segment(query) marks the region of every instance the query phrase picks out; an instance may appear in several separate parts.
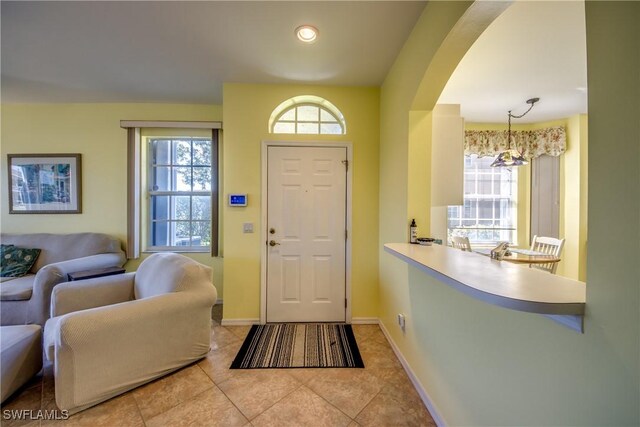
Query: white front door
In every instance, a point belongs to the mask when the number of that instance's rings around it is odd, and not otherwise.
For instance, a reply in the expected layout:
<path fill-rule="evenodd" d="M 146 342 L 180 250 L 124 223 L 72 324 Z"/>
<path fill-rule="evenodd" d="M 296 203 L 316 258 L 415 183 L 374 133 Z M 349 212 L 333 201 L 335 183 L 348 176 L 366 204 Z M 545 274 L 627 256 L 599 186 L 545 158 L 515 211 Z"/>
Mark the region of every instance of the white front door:
<path fill-rule="evenodd" d="M 347 151 L 345 147 L 269 146 L 267 150 L 267 246 L 267 322 L 282 322 L 345 321 L 346 312 L 345 277 L 346 248 L 346 211 Z"/>

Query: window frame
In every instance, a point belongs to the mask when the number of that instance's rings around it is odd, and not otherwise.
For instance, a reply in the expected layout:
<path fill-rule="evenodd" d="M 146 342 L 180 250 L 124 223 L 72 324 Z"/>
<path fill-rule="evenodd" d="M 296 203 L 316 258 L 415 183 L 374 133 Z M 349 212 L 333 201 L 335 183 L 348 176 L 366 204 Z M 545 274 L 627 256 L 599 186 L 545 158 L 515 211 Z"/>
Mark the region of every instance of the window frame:
<path fill-rule="evenodd" d="M 345 132 L 344 125 L 338 116 L 328 109 L 320 105 L 309 102 L 295 104 L 284 110 L 276 116 L 271 129 L 272 133 L 307 135 L 343 135 Z M 298 120 L 298 107 L 313 107 L 317 109 L 317 120 Z M 341 128 L 339 133 L 322 133 L 322 124 L 330 124 L 337 125 Z M 276 132 L 275 130 L 276 126 L 281 123 L 288 123 L 294 125 L 294 132 Z M 315 124 L 318 131 L 313 133 L 309 132 L 299 132 L 299 124 Z M 294 120 L 285 120 L 281 118 L 292 110 L 294 113 Z M 327 121 L 322 119 L 322 111 L 333 117 L 333 121 Z"/>
<path fill-rule="evenodd" d="M 318 135 L 329 136 L 346 135 L 347 131 L 347 125 L 344 116 L 340 110 L 328 100 L 314 95 L 300 95 L 286 100 L 278 105 L 271 113 L 268 124 L 268 132 L 273 134 L 294 135 Z M 297 107 L 311 106 L 318 109 L 318 121 L 313 121 L 305 120 L 297 121 L 298 113 Z M 298 123 L 316 123 L 318 132 L 314 133 L 304 132 L 298 132 Z M 337 124 L 340 128 L 340 133 L 322 133 L 322 124 Z M 294 132 L 280 132 L 275 130 L 276 126 L 282 122 L 294 124 Z M 295 119 L 282 121 L 281 118 L 292 110 L 294 109 Z M 328 121 L 322 119 L 323 112 L 328 114 L 336 121 Z"/>
<path fill-rule="evenodd" d="M 167 251 L 196 253 L 209 252 L 215 237 L 213 233 L 213 190 L 216 179 L 215 171 L 213 167 L 214 149 L 214 142 L 212 138 L 185 136 L 155 137 L 147 139 L 147 181 L 148 185 L 147 194 L 147 237 L 145 247 L 145 252 L 163 252 Z M 211 180 L 210 185 L 210 190 L 194 190 L 192 185 L 191 191 L 177 190 L 155 190 L 151 187 L 155 181 L 154 174 L 160 167 L 169 167 L 172 173 L 175 168 L 189 168 L 193 181 L 194 168 L 209 167 Z M 154 224 L 159 222 L 167 222 L 172 229 L 177 222 L 188 222 L 190 231 L 189 239 L 191 244 L 193 239 L 192 226 L 194 222 L 208 222 L 210 231 L 210 245 L 173 245 L 165 246 L 153 245 Z M 179 220 L 173 218 L 174 206 L 170 207 L 167 220 L 159 220 L 154 217 L 154 210 L 152 206 L 154 196 L 162 196 L 175 197 L 186 196 L 190 197 L 189 206 L 189 219 Z M 194 164 L 193 151 L 193 143 L 202 141 L 209 141 L 211 152 L 211 164 L 207 165 Z M 210 214 L 208 220 L 193 220 L 193 198 L 199 196 L 210 197 Z M 154 163 L 153 149 L 153 142 L 162 140 L 171 142 L 171 158 L 168 164 L 160 163 Z M 186 141 L 190 141 L 190 161 L 188 165 L 174 163 L 173 148 L 175 141 Z M 174 175 L 170 177 L 173 186 Z"/>
<path fill-rule="evenodd" d="M 145 165 L 142 161 L 142 138 L 141 133 L 142 129 L 173 129 L 206 130 L 211 132 L 212 144 L 212 167 L 216 185 L 212 186 L 211 227 L 211 240 L 210 253 L 212 257 L 218 257 L 220 253 L 219 248 L 221 236 L 220 231 L 220 179 L 221 173 L 220 154 L 222 145 L 222 121 L 173 121 L 151 120 L 120 120 L 120 127 L 126 130 L 127 174 L 127 189 L 126 193 L 127 203 L 127 214 L 126 255 L 127 259 L 140 259 L 142 251 L 149 252 L 142 248 L 142 214 L 141 210 L 142 199 L 145 195 L 141 188 L 142 178 L 142 169 Z"/>
<path fill-rule="evenodd" d="M 467 164 L 468 160 L 474 161 L 482 158 L 474 155 L 465 155 L 465 163 L 464 167 L 465 183 L 468 175 L 472 175 L 474 179 L 474 192 L 467 194 L 465 189 L 463 196 L 464 204 L 460 206 L 449 206 L 447 212 L 447 221 L 448 241 L 452 235 L 461 235 L 470 237 L 470 241 L 473 246 L 483 246 L 492 247 L 500 242 L 507 241 L 512 245 L 518 245 L 518 188 L 519 175 L 516 168 L 494 168 L 488 167 L 479 168 L 476 163 L 473 170 L 469 170 Z M 471 239 L 470 232 L 484 230 L 510 233 L 511 238 L 507 240 L 501 237 L 497 240 L 483 240 Z M 509 207 L 505 208 L 511 211 L 510 218 L 512 226 L 508 227 L 498 226 L 495 222 L 501 222 L 507 217 L 496 216 L 496 203 L 508 199 Z M 475 214 L 472 219 L 476 221 L 474 226 L 463 226 L 465 218 L 464 212 L 468 205 L 467 200 L 475 205 Z M 482 200 L 493 202 L 491 207 L 492 213 L 491 218 L 480 217 L 480 204 Z M 490 175 L 491 193 L 478 193 L 482 175 Z M 499 172 L 501 179 L 497 181 L 500 186 L 509 185 L 510 197 L 503 197 L 501 193 L 496 194 L 495 189 L 496 184 L 495 177 Z M 502 179 L 503 170 L 509 170 L 511 177 L 508 181 Z M 492 224 L 483 227 L 480 222 L 484 220 L 490 220 Z M 458 214 L 455 218 L 451 216 L 452 208 L 457 208 Z M 451 220 L 458 221 L 457 226 L 451 226 Z"/>

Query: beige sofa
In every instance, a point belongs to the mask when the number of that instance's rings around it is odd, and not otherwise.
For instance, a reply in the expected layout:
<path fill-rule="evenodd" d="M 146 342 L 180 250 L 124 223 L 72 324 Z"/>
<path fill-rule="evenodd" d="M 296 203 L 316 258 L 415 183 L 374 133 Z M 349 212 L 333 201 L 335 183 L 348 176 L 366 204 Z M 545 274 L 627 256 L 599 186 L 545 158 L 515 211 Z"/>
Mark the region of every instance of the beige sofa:
<path fill-rule="evenodd" d="M 34 265 L 26 276 L 15 278 L 2 278 L 0 289 L 0 325 L 38 324 L 43 326 L 49 316 L 50 299 L 52 290 L 57 284 L 67 281 L 67 274 L 73 272 L 124 265 L 126 259 L 119 240 L 105 234 L 95 233 L 51 234 L 44 233 L 30 234 L 15 234 L 1 233 L 0 238 L 1 244 L 11 244 L 21 247 L 42 249 Z"/>
<path fill-rule="evenodd" d="M 53 290 L 51 310 L 53 317 L 45 323 L 44 348 L 47 359 L 54 362 L 55 390 L 56 402 L 59 408 L 74 413 L 94 405 L 187 365 L 205 356 L 209 352 L 211 333 L 211 309 L 216 300 L 217 292 L 211 281 L 211 269 L 184 256 L 172 253 L 156 253 L 144 260 L 136 272 L 60 284 Z"/>
<path fill-rule="evenodd" d="M 42 369 L 42 328 L 38 325 L 15 325 L 13 326 L 4 326 L 0 327 L 0 365 L 1 401 L 3 402 Z"/>

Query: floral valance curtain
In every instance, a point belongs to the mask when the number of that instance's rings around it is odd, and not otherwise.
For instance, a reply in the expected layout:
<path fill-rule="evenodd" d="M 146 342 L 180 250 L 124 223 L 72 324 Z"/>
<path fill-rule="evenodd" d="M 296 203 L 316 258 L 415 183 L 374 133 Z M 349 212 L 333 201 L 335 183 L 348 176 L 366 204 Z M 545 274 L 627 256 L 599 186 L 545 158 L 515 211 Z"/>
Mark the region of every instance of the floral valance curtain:
<path fill-rule="evenodd" d="M 544 154 L 554 156 L 558 156 L 566 151 L 566 133 L 565 128 L 561 126 L 528 131 L 512 131 L 512 139 L 511 148 L 515 148 L 522 153 L 525 158 L 530 160 Z M 476 154 L 478 157 L 489 156 L 495 156 L 509 148 L 507 137 L 507 130 L 499 131 L 483 131 L 466 130 L 464 142 L 464 155 Z"/>

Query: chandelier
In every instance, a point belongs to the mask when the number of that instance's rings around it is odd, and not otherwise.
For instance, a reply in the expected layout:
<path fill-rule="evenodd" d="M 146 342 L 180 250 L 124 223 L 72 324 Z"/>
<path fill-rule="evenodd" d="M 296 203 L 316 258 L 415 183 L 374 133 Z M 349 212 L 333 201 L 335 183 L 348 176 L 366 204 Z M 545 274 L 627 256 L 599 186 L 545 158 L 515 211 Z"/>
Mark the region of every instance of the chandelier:
<path fill-rule="evenodd" d="M 527 100 L 526 103 L 530 105 L 529 109 L 520 115 L 513 115 L 511 109 L 508 113 L 508 127 L 507 146 L 507 150 L 500 153 L 491 165 L 491 167 L 504 167 L 519 166 L 528 164 L 528 161 L 524 158 L 522 153 L 515 148 L 517 147 L 511 148 L 511 141 L 512 137 L 511 132 L 511 118 L 522 118 L 527 114 L 540 99 L 536 97 Z"/>

